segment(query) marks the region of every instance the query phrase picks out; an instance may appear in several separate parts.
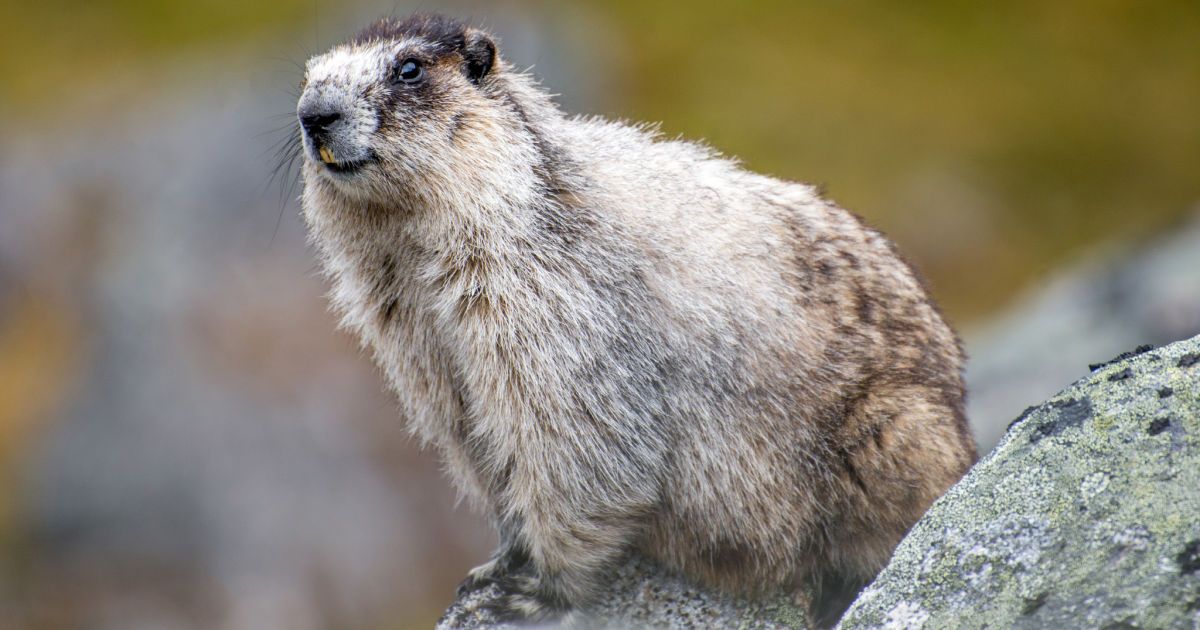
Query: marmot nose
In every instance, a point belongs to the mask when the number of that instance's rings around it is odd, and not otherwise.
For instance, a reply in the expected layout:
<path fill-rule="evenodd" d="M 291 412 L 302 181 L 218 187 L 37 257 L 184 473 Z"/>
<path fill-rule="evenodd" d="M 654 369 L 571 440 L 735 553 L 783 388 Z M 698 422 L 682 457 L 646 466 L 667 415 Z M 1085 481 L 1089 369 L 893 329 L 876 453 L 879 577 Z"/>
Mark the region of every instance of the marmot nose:
<path fill-rule="evenodd" d="M 341 118 L 341 114 L 336 112 L 326 112 L 324 113 L 317 113 L 301 114 L 300 119 L 301 125 L 309 136 L 315 139 L 320 137 L 328 131 L 329 126 Z"/>

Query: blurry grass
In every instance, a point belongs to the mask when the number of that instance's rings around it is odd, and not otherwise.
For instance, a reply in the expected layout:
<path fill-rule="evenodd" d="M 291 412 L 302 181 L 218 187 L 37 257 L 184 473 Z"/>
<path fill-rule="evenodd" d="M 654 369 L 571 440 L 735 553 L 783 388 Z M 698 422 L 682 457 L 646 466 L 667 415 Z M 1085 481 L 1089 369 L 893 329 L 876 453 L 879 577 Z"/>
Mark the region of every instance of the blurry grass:
<path fill-rule="evenodd" d="M 23 294 L 7 299 L 5 311 L 0 312 L 0 551 L 11 550 L 20 547 L 15 542 L 21 534 L 17 514 L 19 475 L 26 454 L 25 447 L 30 444 L 45 420 L 59 412 L 59 407 L 80 358 L 79 347 L 82 343 L 77 327 L 60 306 L 34 296 Z M 0 577 L 14 568 L 9 566 L 0 566 Z M 8 554 L 0 553 L 0 558 L 7 562 Z"/>
<path fill-rule="evenodd" d="M 621 112 L 631 118 L 663 120 L 666 132 L 707 138 L 718 148 L 741 157 L 753 168 L 789 178 L 826 183 L 832 197 L 895 236 L 930 275 L 946 308 L 961 322 L 996 309 L 1023 285 L 1096 241 L 1142 235 L 1171 223 L 1200 199 L 1200 3 L 1086 1 L 981 3 L 792 2 L 774 1 L 736 5 L 702 0 L 681 11 L 676 5 L 618 0 L 613 25 L 627 40 L 613 43 L 627 52 L 617 77 Z"/>
<path fill-rule="evenodd" d="M 707 140 L 759 171 L 826 185 L 832 197 L 893 235 L 928 274 L 951 315 L 961 323 L 994 310 L 1030 281 L 1097 241 L 1145 235 L 1181 216 L 1200 196 L 1200 3 L 1091 1 L 979 3 L 939 1 L 903 4 L 864 0 L 728 3 L 700 0 L 686 4 L 620 0 L 590 3 L 589 17 L 604 20 L 606 38 L 581 37 L 609 76 L 595 78 L 613 85 L 602 113 L 664 123 L 664 131 Z M 60 1 L 0 5 L 5 37 L 0 39 L 0 103 L 26 117 L 53 120 L 60 104 L 104 82 L 127 81 L 136 88 L 140 70 L 180 56 L 256 41 L 294 58 L 296 41 L 319 41 L 314 31 L 347 11 L 330 4 L 277 0 L 249 3 L 231 0 L 184 3 L 144 0 L 89 3 Z M 568 11 L 562 3 L 513 2 L 528 14 Z M 481 4 L 473 17 L 483 19 L 515 7 Z M 381 1 L 377 13 L 402 9 Z"/>
<path fill-rule="evenodd" d="M 0 2 L 0 22 L 4 36 L 0 38 L 0 104 L 24 116 L 49 118 L 88 90 L 114 80 L 135 82 L 140 70 L 196 51 L 217 50 L 267 36 L 297 32 L 316 11 L 316 3 L 284 0 L 205 0 L 197 2 L 175 2 L 159 0 L 118 0 L 96 1 L 49 0 L 41 2 Z"/>

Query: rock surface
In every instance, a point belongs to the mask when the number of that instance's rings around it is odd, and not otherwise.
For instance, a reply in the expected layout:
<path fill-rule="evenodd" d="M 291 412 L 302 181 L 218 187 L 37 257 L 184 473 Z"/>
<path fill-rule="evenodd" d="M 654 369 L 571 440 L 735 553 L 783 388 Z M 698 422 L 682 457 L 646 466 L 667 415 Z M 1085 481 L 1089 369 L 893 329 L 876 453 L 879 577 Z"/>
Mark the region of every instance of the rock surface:
<path fill-rule="evenodd" d="M 1198 337 L 1109 364 L 1018 419 L 995 450 L 934 505 L 900 545 L 890 564 L 857 600 L 841 621 L 840 628 L 1127 627 L 1200 628 L 1200 341 Z"/>
<path fill-rule="evenodd" d="M 609 596 L 595 607 L 569 615 L 561 625 L 568 628 L 735 628 L 747 630 L 767 630 L 809 627 L 803 609 L 785 598 L 759 602 L 740 601 L 693 586 L 673 576 L 665 574 L 648 563 L 634 558 L 619 569 L 609 589 Z M 437 630 L 516 627 L 498 624 L 485 608 L 500 595 L 499 590 L 493 586 L 460 597 L 450 608 L 437 625 Z"/>

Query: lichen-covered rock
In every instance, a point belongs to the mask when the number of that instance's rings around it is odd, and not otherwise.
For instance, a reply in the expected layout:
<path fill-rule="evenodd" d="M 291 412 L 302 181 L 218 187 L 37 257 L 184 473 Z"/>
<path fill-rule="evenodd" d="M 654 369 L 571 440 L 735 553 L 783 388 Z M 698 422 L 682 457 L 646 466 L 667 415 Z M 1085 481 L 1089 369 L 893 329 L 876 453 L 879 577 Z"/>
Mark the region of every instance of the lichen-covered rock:
<path fill-rule="evenodd" d="M 786 597 L 754 602 L 738 600 L 694 586 L 663 572 L 647 562 L 635 558 L 630 560 L 618 570 L 602 601 L 587 610 L 573 613 L 563 620 L 562 628 L 652 628 L 686 629 L 695 628 L 734 628 L 748 630 L 792 629 L 809 627 L 804 610 Z M 500 594 L 496 587 L 491 586 L 459 597 L 437 625 L 437 630 L 515 627 L 498 624 L 487 608 Z"/>
<path fill-rule="evenodd" d="M 1109 627 L 1200 628 L 1200 341 L 1198 337 L 1109 364 L 1018 419 L 995 450 L 933 506 L 900 545 L 889 565 L 856 601 L 840 623 L 840 628 L 910 628 Z"/>

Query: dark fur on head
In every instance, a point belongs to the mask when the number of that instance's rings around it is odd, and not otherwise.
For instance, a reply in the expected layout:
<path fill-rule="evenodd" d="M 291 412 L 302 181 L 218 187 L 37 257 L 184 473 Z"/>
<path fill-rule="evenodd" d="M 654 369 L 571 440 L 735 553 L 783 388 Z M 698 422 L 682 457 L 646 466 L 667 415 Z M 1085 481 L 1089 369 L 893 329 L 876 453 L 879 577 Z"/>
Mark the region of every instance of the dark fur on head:
<path fill-rule="evenodd" d="M 350 41 L 356 44 L 364 44 L 381 40 L 398 40 L 408 37 L 419 37 L 430 44 L 435 55 L 439 56 L 454 53 L 460 54 L 466 62 L 468 75 L 474 82 L 478 82 L 491 68 L 495 59 L 496 48 L 494 42 L 483 32 L 468 26 L 461 21 L 436 14 L 416 14 L 400 20 L 390 17 L 381 19 L 360 30 Z"/>

